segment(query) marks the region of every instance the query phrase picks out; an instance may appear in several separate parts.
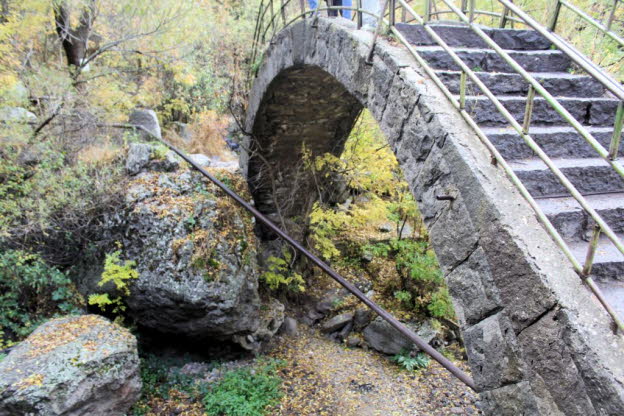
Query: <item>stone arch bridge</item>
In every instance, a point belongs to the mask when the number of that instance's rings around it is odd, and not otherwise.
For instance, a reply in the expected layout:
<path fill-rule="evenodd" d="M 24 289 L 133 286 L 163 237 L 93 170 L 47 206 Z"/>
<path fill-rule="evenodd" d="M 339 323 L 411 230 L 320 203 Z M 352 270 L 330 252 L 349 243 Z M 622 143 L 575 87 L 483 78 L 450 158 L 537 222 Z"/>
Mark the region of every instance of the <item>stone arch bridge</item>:
<path fill-rule="evenodd" d="M 366 62 L 373 35 L 342 21 L 319 18 L 315 25 L 307 18 L 279 32 L 266 52 L 251 93 L 246 124 L 254 139 L 247 144 L 256 152 L 242 157 L 242 166 L 248 175 L 257 207 L 265 214 L 275 214 L 276 195 L 287 195 L 293 202 L 282 214 L 286 217 L 304 213 L 312 193 L 304 182 L 295 184 L 288 172 L 295 172 L 301 161 L 302 144 L 314 154 L 339 153 L 360 109 L 369 108 L 395 153 L 426 222 L 459 317 L 471 369 L 487 414 L 560 415 L 624 415 L 624 341 L 614 333 L 607 315 L 585 287 L 571 265 L 538 222 L 527 202 L 520 196 L 474 132 L 405 49 L 379 40 L 372 63 Z M 274 175 L 271 187 L 262 175 Z"/>

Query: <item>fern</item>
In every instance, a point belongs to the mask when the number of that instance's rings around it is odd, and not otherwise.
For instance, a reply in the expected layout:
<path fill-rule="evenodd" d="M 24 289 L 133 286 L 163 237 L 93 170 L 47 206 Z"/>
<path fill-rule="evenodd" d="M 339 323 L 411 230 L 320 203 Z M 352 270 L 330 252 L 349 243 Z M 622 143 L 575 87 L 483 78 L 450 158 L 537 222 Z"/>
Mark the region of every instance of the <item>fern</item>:
<path fill-rule="evenodd" d="M 413 356 L 409 353 L 403 350 L 400 354 L 395 355 L 392 359 L 397 364 L 408 371 L 413 371 L 419 369 L 423 369 L 427 367 L 430 362 L 430 358 L 424 353 L 419 353 Z"/>

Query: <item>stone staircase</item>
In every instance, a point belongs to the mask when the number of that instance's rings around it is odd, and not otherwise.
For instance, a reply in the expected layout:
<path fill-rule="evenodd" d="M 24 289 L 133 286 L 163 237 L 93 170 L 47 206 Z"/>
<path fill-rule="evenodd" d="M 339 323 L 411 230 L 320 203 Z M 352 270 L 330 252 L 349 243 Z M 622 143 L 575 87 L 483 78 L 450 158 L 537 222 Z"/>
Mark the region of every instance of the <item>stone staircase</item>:
<path fill-rule="evenodd" d="M 555 177 L 478 88 L 469 81 L 467 85 L 466 108 L 513 169 L 568 244 L 579 261 L 584 262 L 593 222 Z M 571 61 L 565 54 L 552 48 L 550 43 L 533 30 L 485 29 L 498 45 L 505 49 L 519 64 L 533 75 L 605 147 L 609 148 L 618 101 L 607 93 L 600 83 L 588 76 L 575 74 Z M 539 95 L 535 100 L 530 134 L 617 234 L 624 236 L 624 180 L 586 143 L 584 139 L 553 110 Z M 442 37 L 492 91 L 516 119 L 522 124 L 525 109 L 528 84 L 515 72 L 469 28 L 451 24 L 431 24 L 437 34 Z M 604 294 L 620 315 L 624 317 L 624 256 L 604 237 L 600 240 L 592 272 Z M 459 95 L 460 75 L 459 69 L 448 54 L 432 40 L 420 25 L 397 24 L 397 28 L 427 61 L 452 93 Z"/>

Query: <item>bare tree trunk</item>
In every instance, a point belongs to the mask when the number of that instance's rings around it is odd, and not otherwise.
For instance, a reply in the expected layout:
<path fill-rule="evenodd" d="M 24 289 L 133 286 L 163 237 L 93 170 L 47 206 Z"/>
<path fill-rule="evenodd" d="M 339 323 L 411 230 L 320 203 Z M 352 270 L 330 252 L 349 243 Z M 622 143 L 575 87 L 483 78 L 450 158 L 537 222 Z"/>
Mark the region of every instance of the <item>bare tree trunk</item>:
<path fill-rule="evenodd" d="M 54 8 L 56 31 L 62 44 L 67 60 L 68 65 L 72 68 L 74 79 L 80 74 L 86 53 L 90 35 L 95 17 L 95 0 L 91 0 L 88 5 L 83 8 L 79 21 L 78 27 L 74 29 L 70 25 L 70 11 L 65 1 L 59 2 Z"/>

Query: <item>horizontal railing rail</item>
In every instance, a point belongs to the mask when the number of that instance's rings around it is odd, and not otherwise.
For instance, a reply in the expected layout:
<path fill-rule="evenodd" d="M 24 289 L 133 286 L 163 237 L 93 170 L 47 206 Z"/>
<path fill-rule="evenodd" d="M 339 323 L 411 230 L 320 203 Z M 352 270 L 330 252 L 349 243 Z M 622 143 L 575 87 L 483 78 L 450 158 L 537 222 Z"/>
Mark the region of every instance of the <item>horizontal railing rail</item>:
<path fill-rule="evenodd" d="M 621 46 L 624 46 L 624 39 L 611 29 L 617 8 L 621 0 L 614 0 L 607 18 L 606 23 L 602 23 L 595 19 L 575 5 L 566 0 L 556 0 L 553 14 L 548 27 L 550 31 L 554 32 L 558 22 L 562 7 L 565 7 L 574 13 L 583 20 L 600 31 L 605 35 L 611 38 Z"/>
<path fill-rule="evenodd" d="M 423 25 L 429 36 L 448 53 L 456 64 L 460 66 L 462 75 L 459 100 L 453 95 L 426 62 L 395 27 L 391 28 L 393 34 L 399 38 L 460 113 L 477 132 L 479 137 L 496 159 L 516 187 L 534 210 L 547 231 L 600 302 L 619 328 L 624 330 L 624 324 L 615 311 L 609 304 L 599 288 L 589 274 L 594 257 L 587 255 L 588 263 L 580 264 L 563 238 L 544 213 L 513 170 L 498 151 L 465 108 L 466 76 L 483 92 L 527 144 L 555 175 L 559 181 L 598 225 L 603 233 L 610 239 L 620 252 L 624 254 L 624 245 L 617 235 L 587 201 L 529 134 L 530 113 L 535 91 L 543 96 L 564 119 L 574 126 L 595 149 L 601 149 L 601 156 L 605 156 L 606 151 L 574 117 L 543 87 L 481 29 L 470 21 L 469 17 L 447 0 L 443 0 L 447 5 L 518 73 L 530 84 L 524 121 L 521 125 L 481 80 L 477 75 L 429 25 L 403 0 L 397 0 L 410 12 L 419 23 Z M 610 160 L 619 170 L 618 174 L 622 172 L 621 166 Z M 596 250 L 590 245 L 589 250 Z"/>

